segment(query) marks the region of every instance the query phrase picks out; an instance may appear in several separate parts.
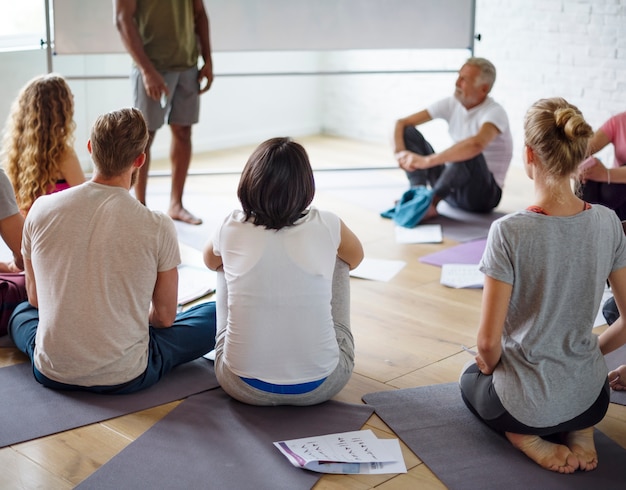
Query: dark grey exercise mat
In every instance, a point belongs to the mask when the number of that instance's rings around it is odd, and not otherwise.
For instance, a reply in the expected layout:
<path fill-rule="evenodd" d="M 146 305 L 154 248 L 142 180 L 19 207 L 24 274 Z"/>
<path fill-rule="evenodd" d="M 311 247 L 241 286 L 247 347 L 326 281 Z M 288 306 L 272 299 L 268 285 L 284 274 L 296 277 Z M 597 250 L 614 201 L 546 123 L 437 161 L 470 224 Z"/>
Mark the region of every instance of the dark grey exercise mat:
<path fill-rule="evenodd" d="M 243 404 L 232 399 L 221 388 L 189 397 L 142 435 L 77 487 L 81 489 L 127 489 L 148 488 L 170 489 L 191 488 L 253 490 L 266 489 L 283 489 L 294 490 L 311 488 L 322 475 L 295 467 L 273 446 L 273 442 L 283 440 L 348 431 L 359 430 L 374 411 L 367 405 L 355 405 L 332 401 L 309 407 L 258 407 Z"/>
<path fill-rule="evenodd" d="M 0 369 L 0 385 L 2 392 L 0 399 L 0 447 L 6 446 L 76 428 L 174 401 L 207 390 L 213 389 L 219 386 L 214 373 L 212 361 L 202 358 L 177 367 L 155 385 L 147 389 L 136 393 L 123 395 L 107 395 L 84 392 L 57 391 L 43 387 L 34 379 L 30 363 L 23 363 L 6 367 Z"/>
<path fill-rule="evenodd" d="M 452 383 L 422 387 L 366 394 L 362 399 L 375 408 L 376 413 L 396 434 L 436 475 L 450 489 L 484 489 L 488 488 L 513 490 L 542 489 L 626 489 L 626 477 L 623 472 L 626 467 L 626 450 L 596 429 L 595 440 L 599 458 L 599 465 L 595 470 L 588 472 L 577 471 L 573 474 L 563 475 L 542 468 L 512 446 L 505 438 L 490 429 L 476 418 L 467 408 L 462 400 L 458 384 Z"/>
<path fill-rule="evenodd" d="M 615 369 L 621 365 L 626 364 L 626 344 L 616 350 L 604 356 L 607 366 L 610 371 Z M 626 391 L 619 391 L 611 390 L 611 402 L 622 405 L 626 405 Z"/>
<path fill-rule="evenodd" d="M 505 215 L 504 213 L 493 211 L 485 214 L 468 212 L 451 206 L 444 201 L 439 204 L 437 209 L 440 215 L 427 221 L 428 224 L 441 224 L 444 237 L 460 242 L 466 242 L 486 238 L 488 234 L 492 222 Z"/>

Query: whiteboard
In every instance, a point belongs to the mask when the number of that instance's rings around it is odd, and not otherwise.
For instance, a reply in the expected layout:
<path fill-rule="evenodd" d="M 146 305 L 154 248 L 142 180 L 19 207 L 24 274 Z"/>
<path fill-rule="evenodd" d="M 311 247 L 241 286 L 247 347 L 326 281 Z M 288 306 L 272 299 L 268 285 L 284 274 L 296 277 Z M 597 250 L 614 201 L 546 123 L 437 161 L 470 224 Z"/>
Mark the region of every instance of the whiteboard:
<path fill-rule="evenodd" d="M 259 51 L 385 49 L 473 49 L 475 0 L 204 0 L 210 22 L 212 49 L 216 51 Z M 113 0 L 48 0 L 52 2 L 54 53 L 59 54 L 87 54 L 124 53 L 124 48 L 114 24 L 113 11 Z"/>

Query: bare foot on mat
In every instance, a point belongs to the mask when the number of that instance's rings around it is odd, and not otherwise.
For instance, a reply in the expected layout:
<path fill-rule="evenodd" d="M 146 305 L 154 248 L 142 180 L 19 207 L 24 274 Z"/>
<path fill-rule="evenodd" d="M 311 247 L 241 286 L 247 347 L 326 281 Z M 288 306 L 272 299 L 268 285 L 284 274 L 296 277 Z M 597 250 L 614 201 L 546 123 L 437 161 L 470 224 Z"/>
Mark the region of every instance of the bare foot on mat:
<path fill-rule="evenodd" d="M 584 471 L 590 471 L 596 468 L 598 464 L 598 459 L 594 441 L 594 428 L 590 427 L 579 431 L 575 431 L 565 434 L 564 441 L 567 446 L 574 454 L 578 458 L 579 464 L 579 468 Z"/>
<path fill-rule="evenodd" d="M 579 461 L 577 457 L 567 446 L 550 442 L 543 439 L 538 436 L 517 434 L 507 432 L 506 436 L 513 446 L 520 450 L 530 458 L 542 467 L 551 471 L 562 473 L 572 473 L 579 468 Z"/>

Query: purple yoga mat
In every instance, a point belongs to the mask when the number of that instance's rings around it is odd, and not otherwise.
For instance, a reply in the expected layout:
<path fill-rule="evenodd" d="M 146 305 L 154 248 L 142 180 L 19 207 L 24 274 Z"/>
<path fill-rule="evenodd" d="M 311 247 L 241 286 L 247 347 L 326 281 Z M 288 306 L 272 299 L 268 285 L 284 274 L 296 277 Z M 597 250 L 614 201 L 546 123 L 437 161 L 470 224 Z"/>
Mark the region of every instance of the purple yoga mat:
<path fill-rule="evenodd" d="M 376 413 L 430 469 L 451 490 L 464 489 L 502 489 L 512 490 L 543 489 L 584 490 L 595 488 L 604 490 L 625 488 L 626 450 L 599 431 L 594 432 L 599 461 L 598 467 L 592 471 L 562 475 L 542 468 L 512 446 L 505 437 L 490 429 L 472 414 L 462 400 L 458 383 L 445 384 L 367 394 L 362 398 L 365 402 L 375 408 Z"/>
<path fill-rule="evenodd" d="M 30 363 L 23 363 L 6 367 L 0 369 L 0 384 L 2 391 L 0 398 L 0 447 L 6 446 L 91 424 L 174 401 L 207 390 L 213 389 L 219 386 L 214 373 L 212 361 L 201 358 L 177 367 L 154 386 L 136 393 L 123 395 L 110 395 L 81 392 L 58 391 L 45 388 L 34 379 Z"/>
<path fill-rule="evenodd" d="M 445 264 L 478 264 L 484 252 L 486 244 L 486 239 L 481 239 L 464 243 L 427 255 L 420 257 L 418 261 L 437 266 L 441 266 Z"/>
<path fill-rule="evenodd" d="M 79 485 L 79 489 L 116 490 L 146 488 L 170 489 L 189 488 L 298 490 L 311 488 L 323 474 L 294 467 L 272 442 L 311 436 L 358 430 L 362 427 L 373 412 L 373 407 L 331 401 L 310 407 L 281 406 L 275 407 L 262 407 L 247 405 L 233 400 L 221 388 L 189 397 L 147 431 Z"/>

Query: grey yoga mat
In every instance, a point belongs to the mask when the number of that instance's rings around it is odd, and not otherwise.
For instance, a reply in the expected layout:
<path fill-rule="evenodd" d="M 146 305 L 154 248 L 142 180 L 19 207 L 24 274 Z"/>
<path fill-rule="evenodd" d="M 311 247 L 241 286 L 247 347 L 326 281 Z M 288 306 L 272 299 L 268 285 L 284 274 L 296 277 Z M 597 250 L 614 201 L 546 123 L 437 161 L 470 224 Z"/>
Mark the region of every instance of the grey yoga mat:
<path fill-rule="evenodd" d="M 441 224 L 444 237 L 460 242 L 466 242 L 476 240 L 487 237 L 492 222 L 505 215 L 503 213 L 494 211 L 484 214 L 476 213 L 472 213 L 452 207 L 444 201 L 438 205 L 439 216 L 438 216 L 427 221 L 428 224 Z"/>
<path fill-rule="evenodd" d="M 396 434 L 436 475 L 450 490 L 463 489 L 504 488 L 508 490 L 547 489 L 581 489 L 600 488 L 604 490 L 625 488 L 626 450 L 596 429 L 595 440 L 599 458 L 599 467 L 592 471 L 563 475 L 543 469 L 513 447 L 504 437 L 493 431 L 477 419 L 467 408 L 462 400 L 457 383 L 445 384 L 367 394 L 362 399 L 374 408 L 377 414 Z"/>
<path fill-rule="evenodd" d="M 178 366 L 155 385 L 145 390 L 136 393 L 124 395 L 107 395 L 82 392 L 55 391 L 42 386 L 34 379 L 30 362 L 6 367 L 0 369 L 0 384 L 2 391 L 0 398 L 0 447 L 11 445 L 109 419 L 184 398 L 190 395 L 215 388 L 219 386 L 215 377 L 212 362 L 202 358 L 191 362 Z"/>
<path fill-rule="evenodd" d="M 311 488 L 322 475 L 295 467 L 271 444 L 276 441 L 348 431 L 359 430 L 374 411 L 371 407 L 331 401 L 316 406 L 304 407 L 281 406 L 275 407 L 261 407 L 246 405 L 231 399 L 221 388 L 189 397 L 147 431 L 79 485 L 78 489 L 117 490 L 143 488 L 176 489 L 180 488 L 297 490 Z"/>

